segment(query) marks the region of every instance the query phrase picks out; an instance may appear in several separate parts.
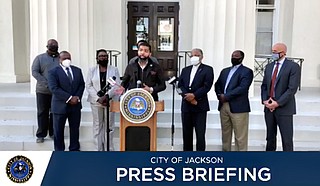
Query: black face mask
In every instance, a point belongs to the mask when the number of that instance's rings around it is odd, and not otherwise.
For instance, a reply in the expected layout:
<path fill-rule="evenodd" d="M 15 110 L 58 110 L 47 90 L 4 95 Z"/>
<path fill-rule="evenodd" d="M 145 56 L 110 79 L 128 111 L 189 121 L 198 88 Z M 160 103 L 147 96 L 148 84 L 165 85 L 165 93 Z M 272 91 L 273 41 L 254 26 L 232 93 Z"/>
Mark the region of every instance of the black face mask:
<path fill-rule="evenodd" d="M 100 60 L 99 59 L 98 64 L 104 67 L 107 67 L 108 63 L 108 59 L 104 59 L 106 60 Z"/>
<path fill-rule="evenodd" d="M 231 58 L 232 65 L 235 66 L 241 64 L 242 60 L 242 58 Z"/>
<path fill-rule="evenodd" d="M 48 45 L 47 48 L 48 46 L 48 50 L 54 53 L 57 53 L 58 51 L 58 46 L 56 45 Z"/>

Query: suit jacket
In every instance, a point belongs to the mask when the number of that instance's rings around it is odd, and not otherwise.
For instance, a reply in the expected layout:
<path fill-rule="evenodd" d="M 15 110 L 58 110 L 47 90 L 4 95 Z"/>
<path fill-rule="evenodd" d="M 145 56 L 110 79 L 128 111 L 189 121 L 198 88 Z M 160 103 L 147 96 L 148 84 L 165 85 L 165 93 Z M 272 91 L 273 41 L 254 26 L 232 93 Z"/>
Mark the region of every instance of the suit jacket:
<path fill-rule="evenodd" d="M 139 67 L 138 62 L 138 57 L 134 63 L 127 64 L 129 65 L 126 68 L 124 76 L 123 76 L 121 85 L 126 89 L 131 90 L 129 89 L 137 88 L 137 81 L 140 80 L 148 86 L 153 88 L 153 90 L 152 95 L 155 101 L 158 101 L 158 92 L 165 90 L 166 86 L 165 82 L 163 78 L 163 72 L 159 64 L 154 62 L 149 58 L 147 66 L 145 67 L 146 71 L 146 78 L 142 81 L 138 76 Z"/>
<path fill-rule="evenodd" d="M 97 66 L 92 67 L 88 70 L 87 79 L 85 84 L 88 95 L 87 101 L 91 103 L 97 103 L 97 101 L 99 97 L 97 96 L 97 92 L 101 90 L 100 81 L 100 72 L 99 65 L 95 65 Z M 107 70 L 106 79 L 108 79 L 110 77 L 116 77 L 116 80 L 117 84 L 120 84 L 120 77 L 119 73 L 118 68 L 108 65 Z M 108 92 L 109 97 L 115 100 L 117 100 L 119 96 L 116 95 L 115 92 L 116 87 L 112 87 Z"/>
<path fill-rule="evenodd" d="M 70 66 L 73 76 L 73 80 L 71 84 L 68 78 L 68 77 L 63 68 L 59 65 L 49 71 L 48 82 L 49 88 L 52 93 L 52 97 L 51 110 L 52 113 L 60 114 L 64 114 L 68 112 L 66 111 L 71 108 L 72 109 L 82 109 L 82 105 L 80 101 L 77 105 L 71 105 L 65 102 L 71 97 L 69 96 L 78 96 L 81 101 L 85 85 L 85 84 L 81 70 L 81 69 L 75 66 Z"/>
<path fill-rule="evenodd" d="M 301 72 L 299 65 L 290 60 L 285 59 L 280 70 L 276 79 L 275 86 L 275 95 L 274 99 L 278 102 L 279 106 L 276 110 L 277 110 L 279 114 L 286 115 L 292 115 L 296 113 L 295 94 L 298 88 L 300 82 L 300 78 Z M 270 95 L 270 89 L 272 77 L 273 69 L 275 62 L 272 62 L 266 66 L 264 73 L 263 81 L 261 87 L 261 96 L 262 102 L 269 99 Z M 267 111 L 267 108 L 264 109 Z"/>
<path fill-rule="evenodd" d="M 214 75 L 213 70 L 213 68 L 207 65 L 201 63 L 199 67 L 198 68 L 193 81 L 190 87 L 189 88 L 190 78 L 190 74 L 193 66 L 191 65 L 184 68 L 182 70 L 180 77 L 179 76 L 178 88 L 180 88 L 182 92 L 182 96 L 183 98 L 186 93 L 192 93 L 195 95 L 195 99 L 198 101 L 197 105 L 193 105 L 184 99 L 182 100 L 181 109 L 182 112 L 205 112 L 210 110 L 210 108 L 207 94 L 210 90 L 213 84 Z"/>
<path fill-rule="evenodd" d="M 224 94 L 224 89 L 225 89 L 227 78 L 232 67 L 229 67 L 222 70 L 218 79 L 215 84 L 215 90 L 217 97 L 220 93 L 225 95 L 226 100 L 229 102 L 230 107 L 230 111 L 233 113 L 237 113 L 250 112 L 250 104 L 248 96 L 249 88 L 253 80 L 253 71 L 250 69 L 242 65 L 240 65 L 236 71 L 234 73 L 230 80 L 226 90 L 226 94 Z M 219 112 L 223 104 L 220 100 L 219 102 L 218 108 Z"/>

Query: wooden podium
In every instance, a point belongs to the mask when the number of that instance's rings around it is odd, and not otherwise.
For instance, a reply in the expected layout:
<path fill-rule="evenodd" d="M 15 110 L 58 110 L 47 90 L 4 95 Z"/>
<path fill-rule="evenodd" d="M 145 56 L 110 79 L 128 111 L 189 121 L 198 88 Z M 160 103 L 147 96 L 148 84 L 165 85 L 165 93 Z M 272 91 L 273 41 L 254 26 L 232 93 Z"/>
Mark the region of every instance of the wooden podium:
<path fill-rule="evenodd" d="M 129 131 L 136 131 L 136 134 L 130 136 L 134 138 L 142 138 L 145 136 L 149 136 L 148 143 L 149 147 L 146 148 L 146 150 L 155 151 L 157 150 L 157 112 L 160 111 L 164 111 L 164 101 L 162 100 L 163 101 L 155 102 L 155 110 L 151 118 L 150 118 L 146 121 L 142 123 L 133 123 L 129 122 L 126 118 L 125 119 L 120 111 L 120 102 L 111 101 L 110 106 L 110 111 L 113 112 L 120 112 L 120 127 L 119 131 L 120 139 L 120 151 L 143 151 L 145 150 L 139 149 L 139 148 L 135 150 L 135 148 L 133 147 L 127 147 L 128 145 L 128 141 Z M 138 132 L 141 131 L 148 131 L 149 135 L 144 135 Z"/>

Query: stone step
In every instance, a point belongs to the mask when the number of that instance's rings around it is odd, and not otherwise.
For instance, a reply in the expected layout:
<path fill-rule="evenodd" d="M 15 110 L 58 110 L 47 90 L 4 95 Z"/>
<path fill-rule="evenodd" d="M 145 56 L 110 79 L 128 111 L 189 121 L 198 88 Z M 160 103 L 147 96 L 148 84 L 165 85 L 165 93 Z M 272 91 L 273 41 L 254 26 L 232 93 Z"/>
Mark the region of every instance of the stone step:
<path fill-rule="evenodd" d="M 0 120 L 0 125 L 1 129 L 0 132 L 0 136 L 5 137 L 14 137 L 29 136 L 35 138 L 37 128 L 37 124 L 32 120 Z M 294 126 L 294 138 L 299 141 L 320 141 L 320 137 L 319 133 L 320 131 L 320 127 L 312 126 Z M 265 140 L 265 136 L 266 130 L 264 125 L 258 124 L 249 124 L 249 140 Z M 171 123 L 158 123 L 157 130 L 157 138 L 170 138 L 172 134 L 171 127 Z M 206 139 L 221 139 L 221 129 L 220 124 L 211 124 L 207 126 Z M 82 122 L 80 128 L 80 138 L 85 140 L 89 139 L 93 139 L 92 122 Z M 174 138 L 177 139 L 182 138 L 182 127 L 181 123 L 176 123 L 174 127 L 175 129 L 174 134 Z M 114 136 L 119 138 L 119 122 L 116 122 L 115 127 L 115 131 Z M 68 137 L 69 135 L 69 129 L 67 123 L 65 131 L 65 136 Z"/>
<path fill-rule="evenodd" d="M 7 137 L 0 137 L 0 151 L 51 151 L 53 150 L 53 139 L 45 139 L 44 143 L 35 143 L 35 139 L 32 137 L 24 137 L 17 138 Z M 183 151 L 182 139 L 178 139 L 174 140 L 174 144 L 172 147 L 170 138 L 158 138 L 157 143 L 157 151 Z M 295 151 L 320 151 L 320 144 L 317 142 L 294 141 Z M 248 146 L 248 151 L 265 151 L 265 141 L 259 140 L 250 140 Z M 213 139 L 207 140 L 206 151 L 221 151 L 221 140 Z M 81 151 L 95 151 L 96 149 L 93 140 L 80 140 Z M 119 152 L 119 138 L 115 138 L 114 141 L 115 150 Z M 281 152 L 282 148 L 279 139 L 277 150 Z M 65 141 L 66 147 L 66 151 L 69 143 L 69 138 L 66 138 Z M 234 142 L 232 145 L 232 149 L 234 149 Z M 193 149 L 196 149 L 195 144 Z"/>
<path fill-rule="evenodd" d="M 32 107 L 20 106 L 19 107 L 15 106 L 0 106 L 0 120 L 28 120 L 37 121 L 36 108 Z M 320 111 L 307 112 L 301 112 L 294 116 L 294 126 L 303 126 L 320 127 Z M 250 112 L 249 121 L 250 124 L 254 123 L 256 124 L 265 125 L 264 117 L 264 113 L 262 111 L 258 111 L 252 110 L 254 111 Z M 162 112 L 158 112 L 158 123 L 172 123 L 172 110 L 166 110 Z M 208 111 L 207 121 L 208 125 L 215 124 L 219 124 L 220 122 L 219 114 L 218 110 Z M 82 109 L 82 115 L 81 122 L 92 122 L 92 114 L 90 108 L 87 107 Z M 180 109 L 174 109 L 174 122 L 181 125 L 181 116 Z M 119 113 L 116 113 L 116 121 L 119 121 Z"/>
<path fill-rule="evenodd" d="M 37 127 L 36 108 L 36 102 L 35 95 L 30 93 L 30 84 L 17 84 L 7 85 L 2 84 L 0 91 L 0 150 L 53 150 L 53 143 L 51 139 L 46 139 L 44 144 L 39 144 L 35 143 L 35 135 Z M 319 151 L 320 131 L 320 98 L 318 89 L 314 89 L 303 88 L 303 91 L 297 91 L 297 114 L 294 118 L 294 127 L 295 131 L 294 136 L 295 146 L 295 150 L 302 151 Z M 259 95 L 259 86 L 255 85 L 255 97 L 250 98 L 250 102 L 252 111 L 250 114 L 249 133 L 249 151 L 264 151 L 265 147 L 265 126 L 263 108 Z M 172 90 L 168 89 L 160 94 L 160 99 L 165 99 L 165 112 L 158 112 L 158 128 L 157 132 L 158 142 L 158 150 L 163 151 L 171 151 L 171 140 Z M 218 102 L 215 99 L 210 102 L 211 110 L 208 114 L 207 123 L 207 131 L 206 135 L 207 141 L 207 150 L 216 151 L 221 151 L 221 132 L 219 114 L 217 107 Z M 83 105 L 81 126 L 80 131 L 80 138 L 82 150 L 95 150 L 95 145 L 93 144 L 92 127 L 92 118 L 90 105 L 86 100 L 87 95 L 85 93 L 82 100 Z M 175 124 L 174 143 L 173 150 L 178 151 L 182 150 L 182 141 L 181 118 L 180 108 L 181 102 L 181 97 L 175 94 L 174 109 L 174 120 Z M 119 149 L 119 113 L 116 113 L 116 119 L 115 138 L 116 150 Z M 281 140 L 279 136 L 278 140 L 279 150 L 281 150 Z M 66 127 L 65 134 L 66 138 L 69 136 L 68 131 L 68 127 Z M 213 91 L 209 95 L 214 98 Z M 68 143 L 68 139 L 66 140 L 66 146 Z"/>
<path fill-rule="evenodd" d="M 0 94 L 0 106 L 3 107 L 15 107 L 26 106 L 36 108 L 36 100 L 35 96 L 36 95 L 24 93 L 26 94 L 17 94 L 14 93 L 10 94 Z M 305 98 L 303 99 L 297 99 L 297 113 L 303 112 L 307 111 L 312 113 L 313 112 L 319 113 L 320 109 L 320 98 L 317 100 Z M 261 102 L 260 98 L 255 97 L 251 98 L 250 97 L 250 101 L 251 109 L 254 111 L 263 111 L 263 106 Z M 170 97 L 164 97 L 165 99 L 165 110 L 171 110 L 172 108 L 172 98 Z M 211 111 L 213 111 L 217 110 L 217 104 L 218 104 L 217 100 L 212 100 L 211 99 L 210 104 Z M 174 105 L 175 109 L 180 109 L 181 101 L 181 97 L 176 97 Z M 86 101 L 86 97 L 87 96 L 83 97 L 82 102 L 84 108 L 90 108 L 90 104 Z"/>

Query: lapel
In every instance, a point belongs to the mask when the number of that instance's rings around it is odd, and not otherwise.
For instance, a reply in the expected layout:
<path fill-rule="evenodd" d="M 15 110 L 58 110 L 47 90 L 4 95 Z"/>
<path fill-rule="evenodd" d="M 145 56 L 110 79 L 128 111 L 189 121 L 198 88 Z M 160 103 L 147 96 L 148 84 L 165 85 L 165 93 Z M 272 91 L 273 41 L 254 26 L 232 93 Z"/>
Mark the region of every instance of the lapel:
<path fill-rule="evenodd" d="M 93 85 L 93 86 L 96 90 L 100 90 L 100 74 L 99 65 L 97 65 L 94 70 L 92 79 Z"/>
<path fill-rule="evenodd" d="M 187 81 L 186 82 L 187 87 L 189 87 L 190 81 L 190 76 L 192 68 L 192 65 L 191 65 L 187 67 L 186 72 L 186 76 L 188 77 L 185 77 Z"/>
<path fill-rule="evenodd" d="M 228 67 L 224 74 L 223 75 L 223 79 L 222 77 L 223 81 L 223 88 L 225 88 L 227 81 L 228 76 L 232 68 L 233 67 Z"/>
<path fill-rule="evenodd" d="M 76 79 L 77 79 L 77 74 L 76 74 L 73 66 L 71 64 L 70 69 L 72 71 L 73 81 L 72 79 L 72 84 L 74 84 Z M 67 76 L 67 78 L 68 78 L 68 77 Z"/>
<path fill-rule="evenodd" d="M 266 69 L 266 73 L 267 77 L 269 77 L 267 80 L 267 87 L 270 87 L 271 85 L 272 76 L 273 70 L 275 63 L 275 62 L 270 63 L 273 64 L 269 66 L 271 67 Z"/>
<path fill-rule="evenodd" d="M 233 74 L 229 81 L 229 83 L 227 87 L 225 87 L 227 82 L 227 79 L 231 70 L 233 67 L 229 67 L 226 74 L 225 75 L 224 86 L 222 86 L 226 88 L 226 91 L 231 84 L 232 86 L 233 81 L 236 79 L 238 79 L 238 77 L 237 77 L 241 71 L 243 66 L 242 63 L 236 70 Z"/>
<path fill-rule="evenodd" d="M 138 73 L 139 69 L 137 68 L 141 68 L 140 67 L 137 61 L 136 62 L 132 64 L 132 68 L 134 73 L 134 82 L 136 82 L 137 81 L 139 77 L 138 78 Z"/>
<path fill-rule="evenodd" d="M 232 76 L 229 82 L 227 89 L 228 89 L 229 86 L 232 85 L 232 84 L 235 78 L 236 80 L 237 78 L 237 77 L 241 71 L 243 66 L 242 63 L 236 70 Z M 229 74 L 232 68 L 233 67 L 229 67 L 228 73 L 227 76 L 228 77 Z M 227 78 L 225 79 L 227 80 Z M 225 82 L 226 84 L 226 81 Z"/>
<path fill-rule="evenodd" d="M 146 67 L 145 66 L 146 70 L 145 73 L 146 71 L 146 77 L 148 77 L 150 73 L 153 69 L 153 63 L 151 59 L 149 57 L 148 62 L 148 63 Z"/>
<path fill-rule="evenodd" d="M 192 83 L 191 86 L 192 87 L 196 81 L 197 77 L 197 75 L 198 77 L 201 72 L 202 72 L 204 65 L 201 63 L 198 68 L 196 72 Z M 190 72 L 191 74 L 192 67 L 191 65 L 191 69 Z M 190 77 L 189 80 L 190 82 Z"/>
<path fill-rule="evenodd" d="M 60 68 L 58 68 L 58 73 L 61 77 L 63 81 L 64 82 L 68 82 L 68 84 L 70 84 L 69 81 L 69 79 L 66 73 L 63 68 L 63 67 L 60 66 Z"/>
<path fill-rule="evenodd" d="M 281 76 L 285 70 L 287 66 L 288 62 L 287 64 L 287 59 L 284 60 L 279 72 L 277 78 L 276 76 L 276 80 L 275 84 L 276 86 Z"/>

